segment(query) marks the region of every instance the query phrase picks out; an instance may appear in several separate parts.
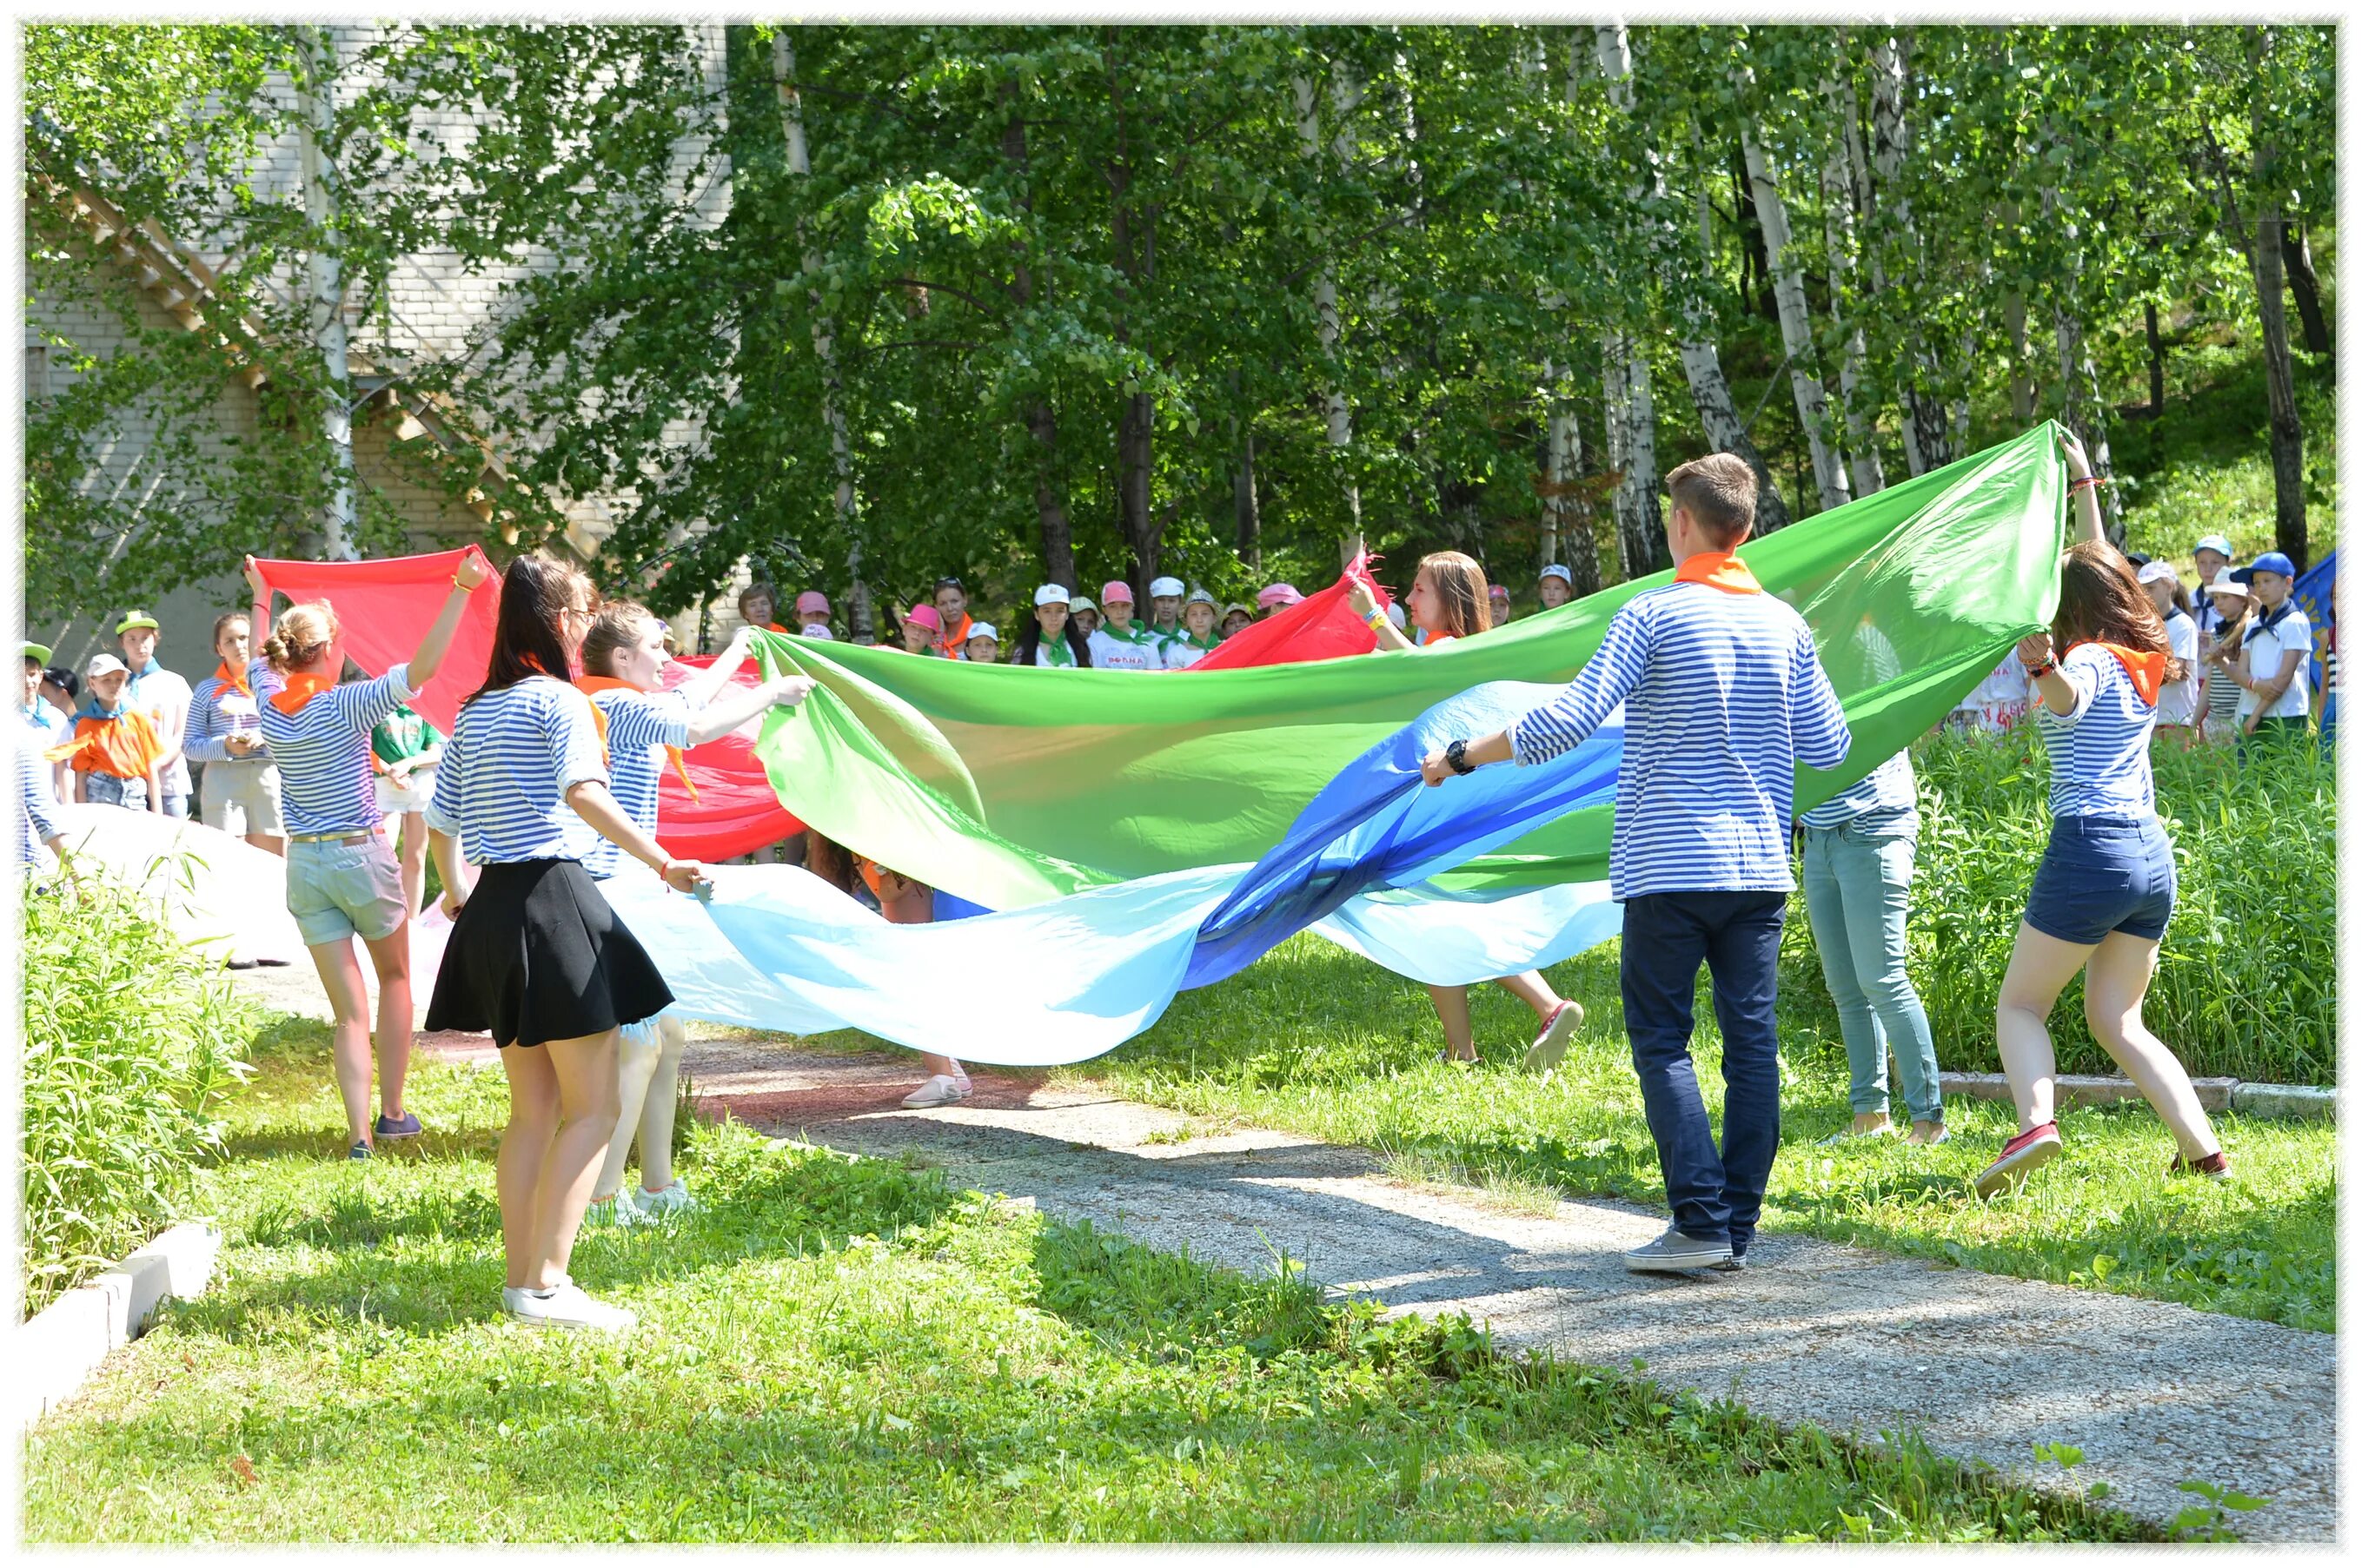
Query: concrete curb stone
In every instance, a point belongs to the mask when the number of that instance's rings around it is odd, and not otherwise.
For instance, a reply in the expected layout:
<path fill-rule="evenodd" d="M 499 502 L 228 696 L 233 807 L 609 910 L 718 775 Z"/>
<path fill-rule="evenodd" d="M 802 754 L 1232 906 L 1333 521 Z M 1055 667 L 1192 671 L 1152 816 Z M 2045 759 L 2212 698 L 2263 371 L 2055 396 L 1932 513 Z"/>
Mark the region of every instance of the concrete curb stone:
<path fill-rule="evenodd" d="M 2334 1116 L 2337 1093 L 2334 1088 L 2247 1083 L 2224 1076 L 2192 1079 L 2199 1102 L 2209 1113 L 2231 1112 L 2262 1118 Z M 2057 1102 L 2061 1105 L 2089 1105 L 2139 1100 L 2140 1092 L 2127 1079 L 2111 1075 L 2060 1075 L 2055 1080 Z M 2004 1102 L 2011 1098 L 2005 1077 L 1999 1074 L 1945 1072 L 1939 1076 L 1943 1094 Z"/>
<path fill-rule="evenodd" d="M 219 1255 L 221 1237 L 211 1225 L 201 1222 L 174 1225 L 127 1256 L 115 1268 L 63 1295 L 18 1328 L 12 1344 L 14 1416 L 16 1430 L 23 1431 L 76 1393 L 108 1354 L 142 1333 L 165 1299 L 200 1297 L 210 1282 Z"/>

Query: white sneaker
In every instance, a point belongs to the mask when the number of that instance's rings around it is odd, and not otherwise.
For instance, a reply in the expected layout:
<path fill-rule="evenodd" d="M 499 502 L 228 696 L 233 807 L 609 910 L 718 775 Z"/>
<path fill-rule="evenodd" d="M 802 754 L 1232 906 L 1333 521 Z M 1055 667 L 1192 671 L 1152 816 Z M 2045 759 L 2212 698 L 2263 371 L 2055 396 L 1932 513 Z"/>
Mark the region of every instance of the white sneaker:
<path fill-rule="evenodd" d="M 595 1300 L 568 1279 L 546 1293 L 518 1288 L 503 1288 L 503 1304 L 510 1316 L 527 1325 L 539 1328 L 577 1328 L 620 1332 L 631 1331 L 638 1322 L 635 1312 Z"/>
<path fill-rule="evenodd" d="M 635 1209 L 644 1223 L 653 1223 L 669 1214 L 693 1210 L 699 1207 L 683 1181 L 676 1178 L 664 1188 L 653 1192 L 641 1189 L 629 1193 Z"/>
<path fill-rule="evenodd" d="M 1584 1022 L 1584 1011 L 1577 1003 L 1567 1000 L 1560 1003 L 1551 1013 L 1523 1058 L 1522 1069 L 1529 1072 L 1549 1073 L 1562 1061 L 1573 1035 Z"/>
<path fill-rule="evenodd" d="M 932 1076 L 902 1102 L 903 1108 L 918 1109 L 936 1108 L 956 1103 L 968 1098 L 972 1092 L 972 1082 L 964 1074 L 955 1077 L 946 1074 L 937 1074 Z"/>

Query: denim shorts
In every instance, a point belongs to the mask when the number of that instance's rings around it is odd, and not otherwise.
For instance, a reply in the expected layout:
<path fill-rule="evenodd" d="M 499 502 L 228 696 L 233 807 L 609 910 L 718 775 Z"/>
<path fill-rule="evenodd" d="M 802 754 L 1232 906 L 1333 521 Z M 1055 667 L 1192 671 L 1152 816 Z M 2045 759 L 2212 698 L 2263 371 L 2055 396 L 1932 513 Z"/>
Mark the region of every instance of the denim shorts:
<path fill-rule="evenodd" d="M 2024 919 L 2032 928 L 2068 943 L 2093 947 L 2115 930 L 2145 940 L 2161 940 L 2175 901 L 2176 877 L 2170 842 L 2158 818 L 2069 815 L 2055 819 L 2048 849 L 2037 871 Z"/>
<path fill-rule="evenodd" d="M 401 927 L 409 912 L 396 854 L 379 833 L 370 832 L 364 842 L 298 841 L 289 844 L 285 876 L 287 906 L 306 946 L 344 941 L 357 934 L 368 942 L 384 938 Z"/>

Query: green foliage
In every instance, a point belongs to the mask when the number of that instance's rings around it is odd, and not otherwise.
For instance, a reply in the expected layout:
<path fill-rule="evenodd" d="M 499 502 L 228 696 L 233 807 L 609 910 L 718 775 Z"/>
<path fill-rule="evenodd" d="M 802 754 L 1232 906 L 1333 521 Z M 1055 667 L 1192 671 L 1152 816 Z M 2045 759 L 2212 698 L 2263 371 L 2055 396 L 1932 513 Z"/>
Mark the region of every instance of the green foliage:
<path fill-rule="evenodd" d="M 1290 1263 L 1252 1278 L 950 1189 L 938 1174 L 764 1138 L 734 1122 L 696 1128 L 686 1169 L 704 1205 L 657 1228 L 586 1233 L 574 1255 L 575 1276 L 642 1313 L 642 1331 L 616 1341 L 530 1333 L 496 1319 L 500 1227 L 491 1189 L 498 1075 L 422 1063 L 411 1093 L 431 1130 L 423 1147 L 353 1168 L 316 1131 L 337 1117 L 318 1028 L 289 1029 L 262 1057 L 263 1076 L 231 1105 L 233 1161 L 205 1179 L 226 1231 L 224 1279 L 201 1300 L 177 1303 L 73 1405 L 37 1426 L 26 1444 L 26 1535 L 33 1541 L 2088 1541 L 2150 1538 L 2116 1514 L 1959 1468 L 1907 1432 L 1861 1444 L 1808 1426 L 1784 1431 L 1730 1403 L 1673 1392 L 1640 1373 L 1503 1354 L 1464 1320 L 1383 1321 L 1368 1303 L 1329 1304 Z"/>
<path fill-rule="evenodd" d="M 2310 744 L 2263 752 L 2240 768 L 2231 747 L 2157 747 L 2153 755 L 2160 809 L 2176 848 L 2177 902 L 2143 1017 L 2195 1075 L 2311 1084 L 2335 1082 L 2335 795 L 2334 762 Z M 2029 725 L 2003 739 L 1928 738 L 1912 749 L 1919 774 L 1922 825 L 1910 920 L 1911 976 L 1926 1005 L 1942 1065 L 1957 1071 L 1999 1071 L 1993 1032 L 1997 993 L 2036 870 L 2048 842 L 2047 761 Z M 1807 920 L 1790 919 L 1783 958 L 1782 1012 L 1837 1036 Z M 2079 979 L 2062 994 L 2048 1021 L 2062 1072 L 2117 1071 L 2087 1029 Z"/>
<path fill-rule="evenodd" d="M 223 1149 L 222 1102 L 247 1071 L 241 1059 L 255 1010 L 232 989 L 216 958 L 192 951 L 173 935 L 157 909 L 129 889 L 87 881 L 80 892 L 27 893 L 23 915 L 24 1016 L 23 1281 L 27 1313 L 119 1258 L 186 1209 L 197 1168 Z"/>

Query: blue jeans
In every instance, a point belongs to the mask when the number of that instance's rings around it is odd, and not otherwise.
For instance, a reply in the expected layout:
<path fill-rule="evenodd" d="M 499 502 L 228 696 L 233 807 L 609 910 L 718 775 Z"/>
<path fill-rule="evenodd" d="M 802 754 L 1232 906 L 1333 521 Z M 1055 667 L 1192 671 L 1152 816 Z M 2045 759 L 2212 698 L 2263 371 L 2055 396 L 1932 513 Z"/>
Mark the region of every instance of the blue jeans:
<path fill-rule="evenodd" d="M 1890 1043 L 1910 1120 L 1940 1124 L 1942 1116 L 1938 1073 L 1929 1024 L 1905 968 L 1908 890 L 1914 873 L 1917 817 L 1914 809 L 1866 812 L 1832 829 L 1804 827 L 1803 882 L 1808 916 L 1824 975 L 1836 1008 L 1850 1066 L 1851 1111 L 1858 1115 L 1883 1114 L 1889 1111 L 1886 1063 Z"/>
<path fill-rule="evenodd" d="M 1775 1011 L 1778 950 L 1787 899 L 1782 893 L 1698 891 L 1640 895 L 1624 901 L 1620 973 L 1626 1026 L 1651 1132 L 1656 1146 L 1675 1227 L 1696 1238 L 1728 1241 L 1734 1253 L 1745 1251 L 1752 1239 L 1779 1137 L 1779 1080 Z M 1690 1053 L 1695 981 L 1701 962 L 1711 970 L 1715 1013 L 1722 1033 L 1725 1094 L 1722 1145 L 1717 1151 Z"/>

